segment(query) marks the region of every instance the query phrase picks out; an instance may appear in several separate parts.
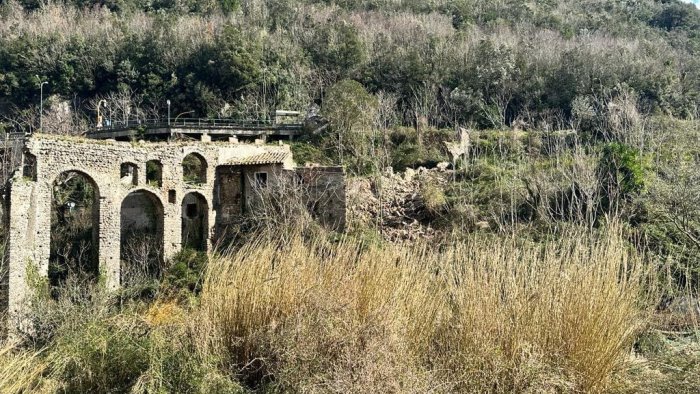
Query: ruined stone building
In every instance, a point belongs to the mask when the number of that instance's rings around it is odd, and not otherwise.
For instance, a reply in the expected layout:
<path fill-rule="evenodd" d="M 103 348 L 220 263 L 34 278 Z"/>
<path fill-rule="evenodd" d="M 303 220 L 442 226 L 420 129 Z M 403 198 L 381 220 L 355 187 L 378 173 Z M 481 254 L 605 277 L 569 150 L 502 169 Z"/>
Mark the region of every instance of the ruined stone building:
<path fill-rule="evenodd" d="M 0 307 L 8 311 L 11 318 L 20 314 L 28 293 L 28 276 L 35 272 L 41 277 L 47 277 L 50 257 L 52 204 L 55 184 L 62 174 L 74 173 L 86 178 L 92 187 L 92 236 L 99 272 L 109 289 L 119 288 L 122 265 L 122 244 L 131 230 L 149 234 L 156 239 L 165 259 L 171 257 L 185 246 L 201 250 L 211 250 L 219 239 L 225 236 L 229 226 L 254 207 L 260 190 L 277 187 L 284 180 L 293 179 L 307 186 L 310 211 L 323 223 L 335 229 L 342 229 L 345 224 L 345 197 L 344 172 L 339 167 L 317 167 L 295 168 L 290 146 L 284 144 L 240 143 L 234 138 L 223 141 L 212 141 L 207 139 L 186 141 L 134 142 L 36 134 L 24 139 L 21 168 L 15 171 L 6 189 L 4 219 L 6 242 L 6 271 L 1 288 Z"/>

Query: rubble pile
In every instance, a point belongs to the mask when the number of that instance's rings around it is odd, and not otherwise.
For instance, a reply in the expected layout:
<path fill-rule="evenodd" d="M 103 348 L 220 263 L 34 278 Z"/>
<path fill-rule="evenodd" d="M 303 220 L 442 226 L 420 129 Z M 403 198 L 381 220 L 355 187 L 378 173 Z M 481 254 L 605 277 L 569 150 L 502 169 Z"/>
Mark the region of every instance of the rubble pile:
<path fill-rule="evenodd" d="M 423 238 L 432 238 L 437 233 L 431 225 L 434 215 L 428 208 L 424 197 L 421 192 L 421 185 L 427 183 L 439 186 L 447 185 L 452 174 L 443 166 L 433 169 L 427 169 L 422 167 L 416 170 L 408 169 L 403 173 L 394 173 L 390 168 L 379 177 L 349 179 L 347 186 L 348 218 L 352 226 L 366 226 L 377 227 L 385 238 L 394 241 L 408 241 Z"/>

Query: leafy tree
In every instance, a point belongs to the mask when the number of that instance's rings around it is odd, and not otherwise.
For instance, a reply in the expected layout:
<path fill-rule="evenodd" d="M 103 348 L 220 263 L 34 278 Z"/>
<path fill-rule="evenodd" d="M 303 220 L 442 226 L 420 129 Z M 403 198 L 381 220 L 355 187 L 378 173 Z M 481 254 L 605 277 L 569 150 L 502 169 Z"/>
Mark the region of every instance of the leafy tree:
<path fill-rule="evenodd" d="M 325 96 L 322 111 L 323 115 L 329 120 L 334 132 L 337 133 L 337 154 L 341 163 L 344 161 L 344 151 L 350 150 L 355 152 L 354 157 L 362 159 L 361 155 L 366 153 L 367 136 L 365 132 L 370 128 L 377 106 L 377 99 L 369 94 L 359 82 L 352 80 L 341 80 L 330 88 Z"/>
<path fill-rule="evenodd" d="M 700 23 L 700 12 L 693 4 L 679 3 L 671 3 L 663 8 L 658 14 L 654 16 L 651 22 L 653 26 L 660 27 L 669 31 L 677 29 L 696 29 Z"/>
<path fill-rule="evenodd" d="M 467 69 L 456 71 L 455 79 L 458 85 L 458 91 L 454 93 L 453 98 L 461 105 L 464 110 L 473 114 L 473 118 L 483 127 L 504 127 L 513 116 L 509 111 L 512 102 L 519 89 L 520 77 L 522 70 L 517 54 L 514 49 L 502 44 L 497 44 L 489 40 L 482 40 L 478 45 Z"/>
<path fill-rule="evenodd" d="M 220 5 L 221 9 L 225 14 L 229 14 L 237 10 L 240 6 L 240 1 L 238 0 L 219 0 Z"/>
<path fill-rule="evenodd" d="M 396 96 L 396 109 L 406 126 L 416 122 L 416 91 L 429 92 L 431 126 L 473 122 L 479 127 L 504 127 L 520 116 L 533 122 L 560 117 L 562 123 L 571 120 L 573 100 L 577 97 L 601 97 L 618 87 L 636 92 L 643 111 L 690 118 L 697 114 L 700 80 L 696 59 L 700 49 L 700 12 L 691 5 L 670 1 L 639 0 L 620 2 L 603 1 L 505 0 L 495 2 L 482 0 L 405 1 L 371 0 L 362 1 L 272 0 L 245 3 L 245 18 L 232 23 L 220 15 L 234 12 L 244 5 L 240 0 L 72 0 L 59 3 L 2 1 L 0 18 L 0 110 L 4 116 L 35 106 L 39 97 L 35 74 L 50 81 L 50 93 L 77 103 L 79 110 L 88 113 L 95 98 L 130 89 L 143 97 L 143 105 L 155 112 L 169 98 L 175 113 L 196 110 L 195 116 L 219 116 L 222 107 L 243 108 L 242 113 L 261 113 L 279 105 L 301 109 L 322 98 L 326 87 L 345 77 L 359 80 L 371 93 L 383 91 Z"/>
<path fill-rule="evenodd" d="M 313 39 L 307 43 L 307 48 L 315 65 L 320 68 L 323 72 L 334 77 L 344 75 L 350 75 L 355 71 L 364 63 L 366 58 L 365 47 L 354 26 L 342 21 L 338 23 L 327 23 L 314 30 Z"/>
<path fill-rule="evenodd" d="M 199 115 L 216 116 L 224 102 L 232 101 L 238 98 L 246 88 L 253 86 L 259 82 L 262 71 L 262 51 L 258 42 L 245 38 L 238 28 L 228 25 L 213 43 L 203 46 L 196 52 L 192 54 L 188 62 L 180 66 L 178 74 L 184 75 L 183 81 L 180 87 L 178 102 L 185 102 L 191 100 L 190 108 L 195 110 Z"/>
<path fill-rule="evenodd" d="M 341 133 L 345 133 L 362 129 L 366 129 L 371 123 L 377 103 L 375 98 L 367 92 L 363 85 L 356 81 L 346 79 L 340 81 L 331 87 L 327 92 L 324 98 L 323 109 L 323 115 L 328 119 L 335 130 Z"/>

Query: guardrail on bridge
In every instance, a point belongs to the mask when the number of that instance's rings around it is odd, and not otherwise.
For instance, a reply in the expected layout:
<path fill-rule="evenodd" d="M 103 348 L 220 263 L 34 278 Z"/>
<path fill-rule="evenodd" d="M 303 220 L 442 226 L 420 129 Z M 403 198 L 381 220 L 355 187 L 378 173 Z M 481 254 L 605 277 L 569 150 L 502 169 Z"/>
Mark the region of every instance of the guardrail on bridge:
<path fill-rule="evenodd" d="M 179 118 L 175 119 L 143 119 L 113 122 L 105 121 L 102 125 L 93 127 L 86 133 L 86 137 L 99 139 L 123 137 L 143 134 L 149 136 L 172 134 L 214 134 L 255 136 L 260 135 L 272 135 L 293 136 L 301 133 L 304 125 L 297 123 L 274 123 L 271 121 L 253 120 L 212 119 L 202 118 Z"/>

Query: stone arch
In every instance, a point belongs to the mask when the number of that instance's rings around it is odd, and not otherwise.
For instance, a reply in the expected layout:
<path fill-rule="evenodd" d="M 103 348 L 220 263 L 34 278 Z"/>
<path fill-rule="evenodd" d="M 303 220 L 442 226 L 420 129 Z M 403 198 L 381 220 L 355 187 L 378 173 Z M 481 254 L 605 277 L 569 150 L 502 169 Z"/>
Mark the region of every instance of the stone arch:
<path fill-rule="evenodd" d="M 203 155 L 197 152 L 190 152 L 182 159 L 183 181 L 188 184 L 203 184 L 207 182 L 207 162 Z"/>
<path fill-rule="evenodd" d="M 145 278 L 158 276 L 162 267 L 164 247 L 164 204 L 158 196 L 150 191 L 141 188 L 132 191 L 125 196 L 121 203 L 120 210 L 120 250 L 121 272 L 121 283 L 126 286 Z"/>
<path fill-rule="evenodd" d="M 201 194 L 197 192 L 190 192 L 184 196 L 182 201 L 181 218 L 182 222 L 181 243 L 183 248 L 190 248 L 201 251 L 207 251 L 209 236 L 209 205 L 205 197 Z"/>
<path fill-rule="evenodd" d="M 51 287 L 57 287 L 71 275 L 96 279 L 99 275 L 100 189 L 95 179 L 84 171 L 74 169 L 70 169 L 58 173 L 51 184 L 50 237 L 48 276 Z"/>
<path fill-rule="evenodd" d="M 161 161 L 156 159 L 146 161 L 146 183 L 153 187 L 162 187 L 163 167 Z"/>
<path fill-rule="evenodd" d="M 123 162 L 120 166 L 120 177 L 121 183 L 125 186 L 138 186 L 138 165 L 134 163 L 130 162 Z"/>

